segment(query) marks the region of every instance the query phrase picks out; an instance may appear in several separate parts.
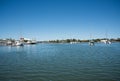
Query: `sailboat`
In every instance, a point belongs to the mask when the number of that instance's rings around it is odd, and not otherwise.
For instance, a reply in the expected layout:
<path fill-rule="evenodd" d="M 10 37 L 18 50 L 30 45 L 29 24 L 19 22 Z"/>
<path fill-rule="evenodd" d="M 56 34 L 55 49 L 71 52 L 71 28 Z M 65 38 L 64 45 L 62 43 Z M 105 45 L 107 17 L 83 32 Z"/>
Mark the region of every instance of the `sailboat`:
<path fill-rule="evenodd" d="M 92 38 L 90 34 L 90 36 L 89 45 L 92 46 L 94 45 L 94 41 L 95 40 L 91 39 Z"/>
<path fill-rule="evenodd" d="M 92 46 L 94 45 L 94 41 L 93 40 L 89 40 L 89 45 Z"/>

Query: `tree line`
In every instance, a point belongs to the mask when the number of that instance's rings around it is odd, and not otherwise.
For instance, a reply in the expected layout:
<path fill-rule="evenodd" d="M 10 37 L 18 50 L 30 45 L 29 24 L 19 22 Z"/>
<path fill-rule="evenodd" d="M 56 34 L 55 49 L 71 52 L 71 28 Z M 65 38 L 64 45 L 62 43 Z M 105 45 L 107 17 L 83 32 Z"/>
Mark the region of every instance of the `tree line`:
<path fill-rule="evenodd" d="M 70 42 L 76 43 L 87 42 L 91 41 L 87 39 L 88 40 L 83 40 L 77 39 L 73 38 L 75 39 L 69 39 L 57 40 L 59 39 L 55 40 L 51 40 L 45 41 L 40 41 L 40 43 L 72 43 Z M 120 42 L 120 38 L 114 39 L 115 38 L 109 39 L 104 38 L 98 39 L 100 38 L 96 39 L 90 39 L 93 40 L 95 42 L 101 42 L 101 40 L 110 40 L 112 42 Z"/>

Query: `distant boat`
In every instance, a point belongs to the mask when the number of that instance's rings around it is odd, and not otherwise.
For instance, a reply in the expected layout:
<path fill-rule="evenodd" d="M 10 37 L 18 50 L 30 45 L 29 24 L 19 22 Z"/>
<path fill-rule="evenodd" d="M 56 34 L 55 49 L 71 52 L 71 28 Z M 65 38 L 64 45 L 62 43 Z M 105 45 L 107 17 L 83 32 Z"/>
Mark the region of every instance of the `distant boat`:
<path fill-rule="evenodd" d="M 111 44 L 111 41 L 110 40 L 106 40 L 105 44 Z"/>
<path fill-rule="evenodd" d="M 7 45 L 12 45 L 12 41 L 8 40 L 6 44 Z"/>
<path fill-rule="evenodd" d="M 94 45 L 94 42 L 92 38 L 91 40 L 92 36 L 92 35 L 90 35 L 89 45 L 92 46 Z"/>
<path fill-rule="evenodd" d="M 108 38 L 108 35 L 106 31 L 106 39 L 105 44 L 111 44 L 111 42 Z"/>
<path fill-rule="evenodd" d="M 111 44 L 111 42 L 108 38 L 108 35 L 106 31 L 106 35 L 105 33 L 106 37 L 103 41 L 102 39 L 101 41 L 106 44 Z"/>
<path fill-rule="evenodd" d="M 38 42 L 35 40 L 29 40 L 28 39 L 27 44 L 36 44 Z"/>
<path fill-rule="evenodd" d="M 92 40 L 90 40 L 89 43 L 90 46 L 93 46 L 94 45 L 94 41 Z"/>
<path fill-rule="evenodd" d="M 102 40 L 100 41 L 106 44 L 111 44 L 111 41 L 108 39 L 104 39 L 106 40 Z"/>
<path fill-rule="evenodd" d="M 70 42 L 70 44 L 76 44 L 78 42 Z"/>
<path fill-rule="evenodd" d="M 24 46 L 24 44 L 23 43 L 19 41 L 15 41 L 14 47 L 15 46 Z"/>

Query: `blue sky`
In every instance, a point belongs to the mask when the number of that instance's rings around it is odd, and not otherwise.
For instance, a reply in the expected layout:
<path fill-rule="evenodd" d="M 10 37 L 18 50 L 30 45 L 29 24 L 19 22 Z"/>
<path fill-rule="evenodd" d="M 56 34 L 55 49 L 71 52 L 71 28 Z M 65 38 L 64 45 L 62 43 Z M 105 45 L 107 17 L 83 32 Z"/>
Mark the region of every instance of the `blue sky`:
<path fill-rule="evenodd" d="M 89 39 L 91 34 L 93 39 L 94 38 L 105 38 L 106 31 L 107 33 L 109 38 L 116 38 L 120 37 L 120 0 L 0 0 L 0 38 L 13 38 L 17 39 L 21 37 L 30 38 L 35 38 L 38 40 L 42 40 L 61 39 L 73 38 L 80 39 Z"/>

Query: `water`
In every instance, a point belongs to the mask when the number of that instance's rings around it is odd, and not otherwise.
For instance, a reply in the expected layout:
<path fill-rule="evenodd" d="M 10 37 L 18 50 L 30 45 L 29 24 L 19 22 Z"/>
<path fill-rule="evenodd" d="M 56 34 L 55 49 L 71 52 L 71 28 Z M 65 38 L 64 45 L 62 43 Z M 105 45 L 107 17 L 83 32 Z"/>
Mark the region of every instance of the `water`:
<path fill-rule="evenodd" d="M 14 47 L 4 46 L 0 46 L 0 81 L 120 81 L 120 43 L 114 43 L 110 45 L 101 44 L 97 44 L 94 46 L 90 46 L 86 43 L 82 43 L 84 44 L 43 44 L 31 45 L 27 45 L 23 47 Z"/>

